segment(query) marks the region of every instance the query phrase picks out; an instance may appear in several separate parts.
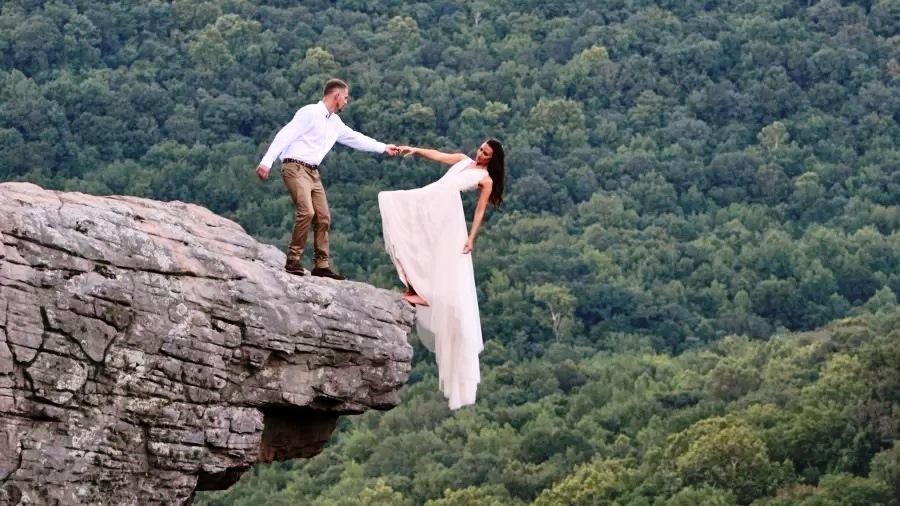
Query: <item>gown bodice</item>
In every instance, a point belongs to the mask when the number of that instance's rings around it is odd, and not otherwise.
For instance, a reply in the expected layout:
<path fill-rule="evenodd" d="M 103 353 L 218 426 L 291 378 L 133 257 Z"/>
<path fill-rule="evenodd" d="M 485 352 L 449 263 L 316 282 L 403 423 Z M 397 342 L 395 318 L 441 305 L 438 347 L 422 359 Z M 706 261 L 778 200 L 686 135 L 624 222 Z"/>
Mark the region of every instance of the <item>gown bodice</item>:
<path fill-rule="evenodd" d="M 484 177 L 488 175 L 487 171 L 476 166 L 474 160 L 467 157 L 451 166 L 442 177 L 424 188 L 437 190 L 440 189 L 452 188 L 461 192 L 477 189 L 479 183 Z"/>

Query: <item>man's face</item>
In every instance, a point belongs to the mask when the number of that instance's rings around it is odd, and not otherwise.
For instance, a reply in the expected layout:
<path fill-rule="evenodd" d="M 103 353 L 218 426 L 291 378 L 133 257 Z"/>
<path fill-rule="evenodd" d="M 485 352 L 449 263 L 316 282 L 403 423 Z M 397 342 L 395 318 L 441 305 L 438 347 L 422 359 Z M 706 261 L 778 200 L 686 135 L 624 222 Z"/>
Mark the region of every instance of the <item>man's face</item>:
<path fill-rule="evenodd" d="M 335 92 L 335 104 L 336 112 L 340 113 L 346 107 L 350 100 L 350 95 L 348 89 L 337 89 Z"/>

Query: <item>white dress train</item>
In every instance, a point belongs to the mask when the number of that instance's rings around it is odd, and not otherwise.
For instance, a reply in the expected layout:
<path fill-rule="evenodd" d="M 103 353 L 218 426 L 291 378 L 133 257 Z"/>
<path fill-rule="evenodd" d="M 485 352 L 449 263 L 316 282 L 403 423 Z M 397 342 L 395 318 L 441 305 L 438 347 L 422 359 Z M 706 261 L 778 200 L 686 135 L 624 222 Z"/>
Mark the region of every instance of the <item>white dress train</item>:
<path fill-rule="evenodd" d="M 416 292 L 428 302 L 430 306 L 417 306 L 417 332 L 423 344 L 435 354 L 438 368 L 440 389 L 448 400 L 451 409 L 474 403 L 480 376 L 478 356 L 483 348 L 480 320 L 471 255 L 462 253 L 468 234 L 460 192 L 474 189 L 487 174 L 486 170 L 477 167 L 472 159 L 467 158 L 450 167 L 439 180 L 419 189 L 380 192 L 378 196 L 386 248 L 403 283 L 414 288 Z"/>

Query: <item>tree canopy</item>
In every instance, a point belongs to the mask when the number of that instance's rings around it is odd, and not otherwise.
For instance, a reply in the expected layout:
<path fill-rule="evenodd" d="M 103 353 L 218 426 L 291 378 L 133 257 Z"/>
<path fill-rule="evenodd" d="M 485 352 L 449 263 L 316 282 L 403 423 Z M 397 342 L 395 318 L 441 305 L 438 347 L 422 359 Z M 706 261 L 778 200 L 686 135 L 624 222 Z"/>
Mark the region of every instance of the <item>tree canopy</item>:
<path fill-rule="evenodd" d="M 489 212 L 474 255 L 485 345 L 479 406 L 449 415 L 438 395 L 433 359 L 420 347 L 401 408 L 343 422 L 335 441 L 320 458 L 261 467 L 231 491 L 198 499 L 209 504 L 523 504 L 574 504 L 607 501 L 623 504 L 871 504 L 896 496 L 898 481 L 896 439 L 897 376 L 896 311 L 900 282 L 900 4 L 897 0 L 841 1 L 508 1 L 188 1 L 9 0 L 0 4 L 0 180 L 22 180 L 57 189 L 195 202 L 235 220 L 263 242 L 286 246 L 293 218 L 292 202 L 278 181 L 256 181 L 253 170 L 275 133 L 303 105 L 317 100 L 327 77 L 349 80 L 354 100 L 341 116 L 348 125 L 380 140 L 472 153 L 485 137 L 498 137 L 507 151 L 507 194 L 502 210 Z M 332 250 L 337 268 L 354 279 L 393 289 L 400 285 L 381 241 L 377 192 L 419 186 L 438 178 L 441 168 L 423 161 L 379 157 L 338 147 L 326 158 L 322 171 L 333 216 Z M 727 457 L 741 454 L 741 465 L 728 467 Z"/>

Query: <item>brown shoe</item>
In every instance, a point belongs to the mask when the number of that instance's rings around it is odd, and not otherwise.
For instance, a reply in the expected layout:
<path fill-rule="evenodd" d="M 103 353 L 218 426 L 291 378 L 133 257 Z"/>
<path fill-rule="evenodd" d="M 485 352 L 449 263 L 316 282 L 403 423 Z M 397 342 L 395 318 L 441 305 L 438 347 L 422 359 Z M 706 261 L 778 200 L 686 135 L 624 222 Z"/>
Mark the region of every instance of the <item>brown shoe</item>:
<path fill-rule="evenodd" d="M 285 265 L 285 271 L 295 275 L 302 276 L 306 274 L 299 259 L 293 260 L 288 259 Z"/>
<path fill-rule="evenodd" d="M 334 271 L 329 267 L 325 267 L 321 268 L 317 267 L 312 270 L 312 276 L 325 277 L 337 280 L 345 280 L 346 278 L 342 275 Z"/>

